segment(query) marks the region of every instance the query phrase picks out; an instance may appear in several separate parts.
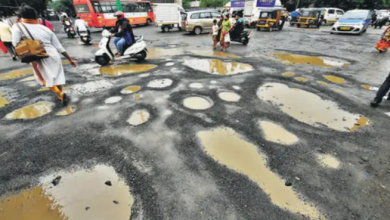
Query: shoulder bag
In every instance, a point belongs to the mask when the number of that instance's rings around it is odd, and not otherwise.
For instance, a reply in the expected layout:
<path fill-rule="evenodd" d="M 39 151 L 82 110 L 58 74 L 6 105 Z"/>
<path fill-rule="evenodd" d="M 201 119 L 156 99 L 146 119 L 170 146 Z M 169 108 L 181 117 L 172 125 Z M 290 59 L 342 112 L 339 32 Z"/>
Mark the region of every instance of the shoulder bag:
<path fill-rule="evenodd" d="M 35 40 L 33 36 L 31 34 L 26 26 L 22 23 L 19 23 L 15 25 L 17 25 L 23 36 L 22 35 L 22 40 L 16 45 L 15 50 L 18 55 L 23 63 L 29 63 L 43 59 L 49 57 L 41 41 L 37 40 Z M 26 37 L 23 31 L 22 30 L 21 26 L 23 26 L 26 30 L 30 37 L 30 39 Z"/>

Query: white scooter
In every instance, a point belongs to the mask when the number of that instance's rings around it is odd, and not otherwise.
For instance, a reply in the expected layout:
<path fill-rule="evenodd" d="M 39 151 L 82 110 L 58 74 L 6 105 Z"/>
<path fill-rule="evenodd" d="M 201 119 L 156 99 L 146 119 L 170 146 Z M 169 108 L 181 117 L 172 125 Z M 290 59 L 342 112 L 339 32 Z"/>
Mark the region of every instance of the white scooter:
<path fill-rule="evenodd" d="M 95 61 L 99 64 L 103 66 L 109 64 L 110 61 L 124 60 L 125 59 L 134 58 L 138 60 L 138 61 L 142 61 L 146 59 L 147 53 L 146 43 L 143 40 L 143 36 L 139 36 L 141 37 L 137 39 L 135 39 L 136 42 L 125 50 L 124 55 L 120 57 L 116 57 L 113 53 L 109 46 L 109 44 L 111 40 L 111 32 L 107 30 L 103 30 L 102 35 L 103 37 L 99 44 L 99 48 L 100 48 L 95 54 Z"/>

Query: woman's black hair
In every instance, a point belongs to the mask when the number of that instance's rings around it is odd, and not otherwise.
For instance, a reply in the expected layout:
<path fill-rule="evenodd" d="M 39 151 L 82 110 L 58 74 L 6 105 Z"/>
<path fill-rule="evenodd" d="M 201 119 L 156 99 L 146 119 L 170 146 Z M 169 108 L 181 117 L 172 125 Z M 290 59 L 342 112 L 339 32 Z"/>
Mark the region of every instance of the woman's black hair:
<path fill-rule="evenodd" d="M 20 7 L 19 11 L 21 15 L 24 19 L 37 19 L 37 13 L 35 9 L 30 6 L 26 4 L 22 4 Z"/>

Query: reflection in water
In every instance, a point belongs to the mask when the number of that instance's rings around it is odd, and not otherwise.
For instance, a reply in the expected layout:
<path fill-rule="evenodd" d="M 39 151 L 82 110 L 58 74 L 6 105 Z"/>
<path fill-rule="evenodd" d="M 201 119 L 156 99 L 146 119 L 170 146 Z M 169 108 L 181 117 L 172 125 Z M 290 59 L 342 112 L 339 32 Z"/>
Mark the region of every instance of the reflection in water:
<path fill-rule="evenodd" d="M 345 79 L 331 75 L 324 75 L 323 77 L 329 81 L 337 84 L 342 84 L 347 82 Z"/>
<path fill-rule="evenodd" d="M 10 80 L 13 79 L 21 77 L 26 75 L 30 75 L 34 73 L 33 72 L 32 69 L 28 68 L 26 69 L 18 70 L 14 70 L 14 71 L 2 74 L 0 74 L 0 81 Z"/>
<path fill-rule="evenodd" d="M 203 56 L 215 57 L 228 58 L 238 59 L 242 57 L 230 54 L 224 52 L 211 50 L 203 51 L 195 50 L 191 50 L 190 52 L 196 55 Z"/>
<path fill-rule="evenodd" d="M 298 120 L 299 121 L 318 127 L 324 125 L 332 129 L 340 131 L 351 131 L 361 116 L 347 112 L 339 108 L 337 104 L 331 101 L 325 100 L 313 93 L 303 90 L 289 87 L 283 84 L 277 83 L 266 83 L 257 90 L 257 95 L 261 100 L 270 102 L 279 108 L 285 113 Z M 362 127 L 368 124 L 368 123 L 365 124 L 358 127 Z"/>
<path fill-rule="evenodd" d="M 193 97 L 188 97 L 183 100 L 183 105 L 187 108 L 195 110 L 205 110 L 210 108 L 213 104 L 212 102 L 205 98 L 198 96 L 191 96 Z"/>
<path fill-rule="evenodd" d="M 335 157 L 331 155 L 327 154 L 317 154 L 317 159 L 322 166 L 331 168 L 335 169 L 339 168 L 340 164 L 339 160 Z"/>
<path fill-rule="evenodd" d="M 74 114 L 72 113 L 76 112 L 77 108 L 75 105 L 70 106 L 66 107 L 56 114 L 58 116 L 64 116 Z"/>
<path fill-rule="evenodd" d="M 157 67 L 157 65 L 147 64 L 132 64 L 113 65 L 100 67 L 99 72 L 104 75 L 119 76 L 127 74 L 131 74 L 143 72 L 151 70 Z"/>
<path fill-rule="evenodd" d="M 282 74 L 283 76 L 290 77 L 296 75 L 292 72 L 286 72 Z"/>
<path fill-rule="evenodd" d="M 51 112 L 55 104 L 51 102 L 39 102 L 16 110 L 6 115 L 6 119 L 32 119 L 40 117 L 47 114 Z"/>
<path fill-rule="evenodd" d="M 254 69 L 251 65 L 242 63 L 234 62 L 224 62 L 220 60 L 214 59 L 187 59 L 185 60 L 184 61 L 184 65 L 194 69 L 212 74 L 219 75 L 234 75 L 239 73 L 243 73 L 251 71 Z"/>
<path fill-rule="evenodd" d="M 358 128 L 367 126 L 369 123 L 369 119 L 367 117 L 361 116 L 360 117 L 355 124 L 350 130 L 352 131 L 356 131 Z"/>
<path fill-rule="evenodd" d="M 3 95 L 4 94 L 0 93 L 0 108 L 1 108 L 10 103 Z"/>
<path fill-rule="evenodd" d="M 266 140 L 272 142 L 285 145 L 292 145 L 298 142 L 299 140 L 297 136 L 292 133 L 288 131 L 282 126 L 272 122 L 268 121 L 258 121 L 259 125 L 264 134 Z"/>
<path fill-rule="evenodd" d="M 307 78 L 301 77 L 296 77 L 294 79 L 297 81 L 302 82 L 306 82 L 309 80 Z"/>
<path fill-rule="evenodd" d="M 141 110 L 137 110 L 133 112 L 127 121 L 129 124 L 135 126 L 143 124 L 149 120 L 150 116 L 150 114 L 147 110 L 143 109 Z"/>
<path fill-rule="evenodd" d="M 312 219 L 324 219 L 322 215 L 313 207 L 305 201 L 301 200 L 299 195 L 290 187 L 286 187 L 282 178 L 277 174 L 271 171 L 267 166 L 266 156 L 258 151 L 257 147 L 243 139 L 240 135 L 230 128 L 222 127 L 211 130 L 198 132 L 197 136 L 200 140 L 205 152 L 212 158 L 219 163 L 228 167 L 228 168 L 245 175 L 251 180 L 255 182 L 270 198 L 273 203 L 278 206 L 294 213 L 298 213 L 309 217 Z"/>
<path fill-rule="evenodd" d="M 121 93 L 124 94 L 130 94 L 138 92 L 141 88 L 141 86 L 135 85 L 131 86 L 129 86 L 121 90 Z"/>
<path fill-rule="evenodd" d="M 338 67 L 347 66 L 351 63 L 344 61 L 333 58 L 326 57 L 308 56 L 294 54 L 280 53 L 273 53 L 272 55 L 277 58 L 283 61 L 287 64 L 306 64 L 319 66 L 328 67 Z"/>
<path fill-rule="evenodd" d="M 222 100 L 226 101 L 227 102 L 238 102 L 241 98 L 241 96 L 233 92 L 220 92 L 219 94 L 218 92 L 218 97 Z"/>

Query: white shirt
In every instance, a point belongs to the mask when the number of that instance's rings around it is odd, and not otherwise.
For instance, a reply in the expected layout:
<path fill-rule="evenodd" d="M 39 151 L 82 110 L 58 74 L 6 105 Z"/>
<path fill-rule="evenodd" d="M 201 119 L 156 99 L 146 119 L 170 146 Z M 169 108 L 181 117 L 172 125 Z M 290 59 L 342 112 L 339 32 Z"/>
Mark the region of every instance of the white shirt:
<path fill-rule="evenodd" d="M 76 30 L 83 31 L 87 31 L 87 30 L 89 27 L 87 23 L 83 20 L 82 19 L 78 19 L 76 20 L 75 21 L 74 26 Z"/>
<path fill-rule="evenodd" d="M 218 25 L 214 25 L 212 26 L 213 36 L 217 36 L 218 35 L 219 27 Z"/>

